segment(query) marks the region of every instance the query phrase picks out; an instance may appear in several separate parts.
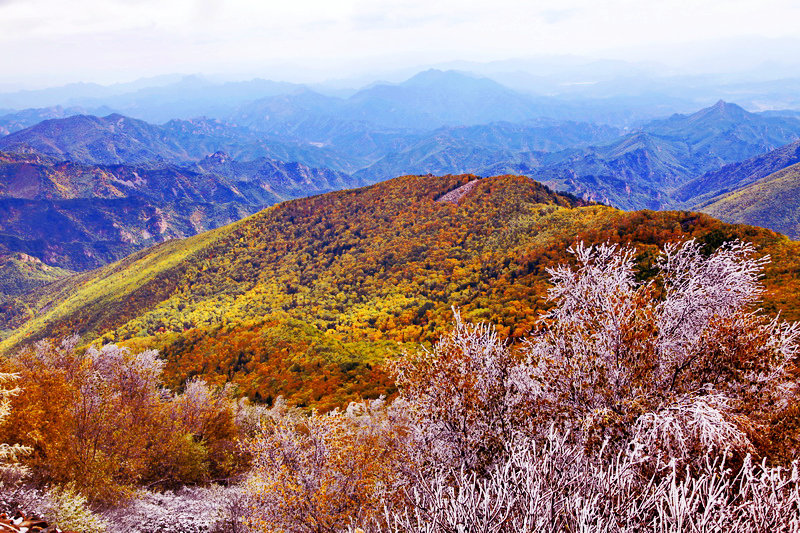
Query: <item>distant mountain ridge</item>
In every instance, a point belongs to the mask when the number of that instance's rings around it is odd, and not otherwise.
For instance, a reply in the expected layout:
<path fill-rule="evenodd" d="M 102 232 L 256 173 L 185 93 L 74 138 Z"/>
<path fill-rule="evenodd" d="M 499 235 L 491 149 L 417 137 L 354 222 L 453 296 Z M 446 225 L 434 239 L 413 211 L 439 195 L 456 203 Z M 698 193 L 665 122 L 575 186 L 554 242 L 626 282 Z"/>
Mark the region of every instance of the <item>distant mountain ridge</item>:
<path fill-rule="evenodd" d="M 386 157 L 398 158 L 397 154 L 425 144 L 434 147 L 445 140 L 462 149 L 475 149 L 502 154 L 541 150 L 556 150 L 612 140 L 619 133 L 618 129 L 606 126 L 541 119 L 517 124 L 499 122 L 468 127 L 444 127 L 428 132 L 383 128 L 343 117 L 316 115 L 306 116 L 304 110 L 299 117 L 289 110 L 288 115 L 261 110 L 254 119 L 241 118 L 240 122 L 230 123 L 212 119 L 172 120 L 161 126 L 116 114 L 104 117 L 78 116 L 49 120 L 0 138 L 0 150 L 17 152 L 29 150 L 63 159 L 95 164 L 132 164 L 137 165 L 194 162 L 215 151 L 224 151 L 237 160 L 251 160 L 265 157 L 286 161 L 298 161 L 311 166 L 326 167 L 349 173 L 362 170 L 361 177 L 381 178 L 416 171 L 400 162 L 392 166 L 382 162 L 369 171 L 365 169 Z M 498 159 L 487 154 L 493 164 Z M 452 173 L 464 168 L 449 168 Z M 280 97 L 279 107 L 285 104 Z"/>
<path fill-rule="evenodd" d="M 250 160 L 264 157 L 284 161 L 299 161 L 310 166 L 336 168 L 347 165 L 339 155 L 313 144 L 261 135 L 235 125 L 212 119 L 172 120 L 161 126 L 117 114 L 102 117 L 77 115 L 60 119 L 50 119 L 0 138 L 0 151 L 13 152 L 35 152 L 62 160 L 103 165 L 124 164 L 142 166 L 161 166 L 165 164 L 191 164 L 214 152 L 223 151 L 238 159 Z"/>
<path fill-rule="evenodd" d="M 676 193 L 676 201 L 685 202 L 689 206 L 704 203 L 715 196 L 729 192 L 748 185 L 784 168 L 800 162 L 800 141 L 796 141 L 761 155 L 738 162 L 726 165 L 718 170 L 707 173 L 683 185 Z"/>
<path fill-rule="evenodd" d="M 373 180 L 379 177 L 401 173 L 424 174 L 455 174 L 467 172 L 482 175 L 494 175 L 506 173 L 529 174 L 530 170 L 544 165 L 551 158 L 549 154 L 570 148 L 585 146 L 610 141 L 618 137 L 622 131 L 614 127 L 572 122 L 563 122 L 545 119 L 538 119 L 518 123 L 500 122 L 470 126 L 444 127 L 418 137 L 415 141 L 383 157 L 371 165 L 358 171 L 353 175 Z"/>
<path fill-rule="evenodd" d="M 45 120 L 57 118 L 65 118 L 81 114 L 88 114 L 87 110 L 79 107 L 71 107 L 65 108 L 61 106 L 54 106 L 43 108 L 31 108 L 0 115 L 0 137 L 35 125 Z"/>
<path fill-rule="evenodd" d="M 687 183 L 676 192 L 676 199 L 683 202 L 686 207 L 708 213 L 727 222 L 753 224 L 781 232 L 795 239 L 800 238 L 800 140 L 765 154 L 725 166 L 716 171 L 705 174 Z"/>
<path fill-rule="evenodd" d="M 685 195 L 675 198 L 676 191 L 697 176 L 716 170 L 726 164 L 753 157 L 800 139 L 800 120 L 784 117 L 768 117 L 748 112 L 737 105 L 721 102 L 690 115 L 679 115 L 646 124 L 637 132 L 631 133 L 608 145 L 563 152 L 563 159 L 537 170 L 537 178 L 555 188 L 628 209 L 642 208 L 659 209 L 679 205 L 681 201 L 687 201 Z M 555 160 L 561 154 L 553 154 Z"/>
<path fill-rule="evenodd" d="M 432 107 L 441 109 L 435 118 L 420 119 L 427 108 L 418 90 L 443 79 L 453 83 L 454 78 L 467 88 L 459 95 L 464 99 L 459 108 L 472 109 L 476 104 L 468 98 L 494 89 L 498 99 L 503 99 L 505 87 L 453 73 L 425 72 L 399 85 L 379 85 L 355 94 L 346 102 L 338 101 L 323 121 L 325 99 L 306 93 L 293 95 L 287 108 L 280 96 L 247 106 L 247 126 L 273 133 L 284 129 L 347 156 L 351 132 L 359 127 L 368 129 L 370 116 L 375 129 L 379 122 L 392 129 L 372 134 L 364 145 L 374 146 L 369 156 L 381 156 L 371 164 L 368 157 L 360 157 L 358 163 L 367 165 L 353 173 L 360 178 L 371 180 L 411 173 L 447 174 L 469 172 L 481 175 L 509 172 L 532 176 L 555 188 L 628 209 L 669 207 L 675 205 L 673 192 L 691 179 L 727 164 L 758 155 L 800 138 L 800 120 L 790 116 L 749 113 L 738 105 L 720 101 L 710 107 L 689 115 L 677 115 L 645 124 L 637 131 L 627 134 L 609 127 L 556 121 L 548 128 L 546 120 L 524 122 L 522 118 L 542 113 L 533 106 L 516 109 L 516 123 L 496 122 L 471 126 L 444 126 L 426 133 L 404 132 L 401 127 L 414 129 L 416 123 L 447 124 L 446 107 L 440 103 Z M 412 102 L 416 118 L 402 124 L 392 118 Z M 375 106 L 370 113 L 359 114 L 354 105 Z M 281 109 L 291 109 L 286 115 L 279 113 Z M 471 118 L 463 116 L 457 119 L 468 122 Z M 437 102 L 435 90 L 430 101 Z M 477 86 L 474 93 L 468 89 Z"/>
<path fill-rule="evenodd" d="M 100 117 L 84 115 L 48 120 L 0 138 L 0 150 L 12 152 L 33 151 L 59 159 L 96 165 L 124 165 L 155 169 L 171 165 L 202 174 L 215 173 L 234 181 L 242 176 L 239 188 L 269 204 L 271 195 L 282 198 L 370 183 L 400 175 L 473 173 L 477 175 L 518 174 L 534 177 L 552 188 L 625 209 L 687 207 L 710 198 L 711 173 L 800 139 L 800 119 L 789 115 L 750 113 L 737 105 L 722 101 L 691 114 L 678 114 L 650 122 L 631 132 L 608 126 L 542 118 L 468 125 L 441 125 L 451 121 L 467 123 L 510 114 L 520 119 L 539 112 L 493 81 L 456 72 L 426 71 L 400 84 L 376 84 L 345 99 L 321 95 L 303 87 L 241 106 L 232 121 L 204 118 L 170 121 L 160 126 L 116 114 Z M 267 189 L 249 183 L 251 176 L 272 176 L 274 187 Z M 304 166 L 320 169 L 314 176 L 320 183 L 303 183 Z M 225 162 L 206 158 L 223 153 Z"/>
<path fill-rule="evenodd" d="M 106 114 L 114 112 L 132 116 L 149 122 L 162 123 L 172 119 L 181 118 L 185 119 L 202 115 L 224 116 L 243 103 L 272 95 L 294 91 L 304 87 L 297 84 L 259 79 L 234 82 L 216 83 L 197 75 L 169 75 L 107 86 L 90 83 L 78 83 L 46 89 L 17 91 L 13 93 L 0 94 L 0 107 L 17 108 L 76 107 L 91 110 L 107 109 Z"/>
<path fill-rule="evenodd" d="M 91 164 L 152 164 L 189 162 L 191 158 L 184 148 L 172 139 L 164 136 L 161 128 L 140 120 L 128 118 L 118 114 L 112 114 L 102 118 L 89 115 L 78 115 L 62 119 L 45 120 L 34 126 L 11 134 L 0 139 L 0 150 L 8 152 L 22 152 L 30 150 L 60 159 Z"/>
<path fill-rule="evenodd" d="M 339 189 L 356 184 L 346 175 L 325 169 L 314 169 L 298 163 L 290 164 L 264 159 L 245 165 L 243 171 L 230 172 L 231 165 L 237 164 L 223 154 L 214 154 L 195 167 L 170 165 L 143 167 L 124 165 L 93 165 L 61 161 L 42 155 L 0 153 L 0 251 L 27 253 L 49 264 L 76 270 L 87 270 L 118 259 L 136 250 L 165 240 L 190 236 L 240 219 L 265 207 L 286 199 Z"/>

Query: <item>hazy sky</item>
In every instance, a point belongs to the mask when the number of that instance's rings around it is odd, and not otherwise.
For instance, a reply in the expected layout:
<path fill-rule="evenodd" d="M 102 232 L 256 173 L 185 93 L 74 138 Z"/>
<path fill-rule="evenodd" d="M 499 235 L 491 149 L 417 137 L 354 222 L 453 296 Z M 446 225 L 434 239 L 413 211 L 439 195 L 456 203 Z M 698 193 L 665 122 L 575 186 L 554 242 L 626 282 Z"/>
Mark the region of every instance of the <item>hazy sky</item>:
<path fill-rule="evenodd" d="M 372 69 L 402 67 L 456 60 L 486 61 L 506 58 L 558 54 L 680 62 L 670 45 L 737 38 L 740 44 L 750 38 L 799 38 L 800 4 L 797 0 L 499 0 L 477 2 L 466 0 L 260 0 L 0 0 L 0 67 L 3 73 L 0 85 L 49 85 L 72 81 L 116 82 L 169 73 L 205 73 L 246 77 L 259 76 L 307 81 L 345 76 Z M 678 48 L 691 57 L 694 47 Z"/>

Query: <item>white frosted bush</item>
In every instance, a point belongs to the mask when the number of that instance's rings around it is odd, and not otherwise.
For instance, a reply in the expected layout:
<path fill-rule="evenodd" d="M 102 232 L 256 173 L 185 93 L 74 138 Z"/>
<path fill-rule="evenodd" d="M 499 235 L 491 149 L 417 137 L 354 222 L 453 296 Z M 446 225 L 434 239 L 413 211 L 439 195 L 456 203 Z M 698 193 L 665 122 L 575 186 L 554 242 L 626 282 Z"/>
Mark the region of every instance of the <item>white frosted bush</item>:
<path fill-rule="evenodd" d="M 246 496 L 240 487 L 205 487 L 186 488 L 175 492 L 156 493 L 142 490 L 125 506 L 106 513 L 104 518 L 108 521 L 108 533 L 213 533 L 217 532 L 240 533 L 247 531 L 242 521 Z"/>

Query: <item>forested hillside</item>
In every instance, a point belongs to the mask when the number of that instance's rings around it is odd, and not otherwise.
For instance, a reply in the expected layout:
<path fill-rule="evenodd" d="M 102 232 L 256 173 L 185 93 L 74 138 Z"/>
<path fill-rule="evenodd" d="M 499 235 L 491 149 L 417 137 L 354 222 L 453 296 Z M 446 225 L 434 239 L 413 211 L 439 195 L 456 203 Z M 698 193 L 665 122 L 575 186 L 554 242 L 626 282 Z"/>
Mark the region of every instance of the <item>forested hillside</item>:
<path fill-rule="evenodd" d="M 751 224 L 769 228 L 782 233 L 793 239 L 800 239 L 800 164 L 794 164 L 732 191 L 720 194 L 702 204 L 698 205 L 698 209 L 724 221 L 735 223 Z"/>
<path fill-rule="evenodd" d="M 474 180 L 475 176 L 407 176 L 357 190 L 336 192 L 280 204 L 229 226 L 185 240 L 167 242 L 96 271 L 49 286 L 27 297 L 33 318 L 13 332 L 2 346 L 7 353 L 34 339 L 77 333 L 86 341 L 116 342 L 138 348 L 156 347 L 166 356 L 168 382 L 175 387 L 197 374 L 217 384 L 232 380 L 249 396 L 269 400 L 281 395 L 298 404 L 330 407 L 362 395 L 370 396 L 393 390 L 380 364 L 387 354 L 400 352 L 403 346 L 437 340 L 450 322 L 454 304 L 470 319 L 493 321 L 502 337 L 516 339 L 526 336 L 547 304 L 545 268 L 566 260 L 566 249 L 577 242 L 630 242 L 638 247 L 637 263 L 647 268 L 658 245 L 695 236 L 711 250 L 728 239 L 739 238 L 756 243 L 760 254 L 770 254 L 774 260 L 767 269 L 765 309 L 791 319 L 800 317 L 799 245 L 769 230 L 723 224 L 703 214 L 684 212 L 625 212 L 554 193 L 526 177 L 504 176 L 478 180 L 456 203 L 436 201 L 446 193 Z"/>
<path fill-rule="evenodd" d="M 686 203 L 690 206 L 707 203 L 710 199 L 749 185 L 756 181 L 782 169 L 800 162 L 800 141 L 789 144 L 755 157 L 739 162 L 726 165 L 718 170 L 707 173 L 687 183 L 676 191 L 676 200 Z"/>

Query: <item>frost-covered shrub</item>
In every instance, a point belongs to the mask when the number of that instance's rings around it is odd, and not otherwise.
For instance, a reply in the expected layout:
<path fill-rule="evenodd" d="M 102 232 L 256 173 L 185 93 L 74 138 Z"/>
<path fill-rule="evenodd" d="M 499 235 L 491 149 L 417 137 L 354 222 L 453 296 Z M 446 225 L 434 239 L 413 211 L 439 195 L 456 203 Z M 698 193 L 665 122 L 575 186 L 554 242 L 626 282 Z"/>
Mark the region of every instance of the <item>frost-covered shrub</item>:
<path fill-rule="evenodd" d="M 360 404 L 351 404 L 346 411 L 308 415 L 294 410 L 274 409 L 270 420 L 247 448 L 253 456 L 253 470 L 247 483 L 252 499 L 249 521 L 252 528 L 259 531 L 314 532 L 342 531 L 349 523 L 372 520 L 381 514 L 384 505 L 398 493 L 397 489 L 404 481 L 407 462 L 403 424 L 381 399 Z"/>
<path fill-rule="evenodd" d="M 247 531 L 243 521 L 248 504 L 245 492 L 239 487 L 212 486 L 207 488 L 197 487 L 160 493 L 140 491 L 126 505 L 105 513 L 104 517 L 108 524 L 108 533 L 223 533 L 243 533 Z"/>
<path fill-rule="evenodd" d="M 578 246 L 572 249 L 578 268 L 563 266 L 550 270 L 554 286 L 549 292 L 554 305 L 526 344 L 538 417 L 564 425 L 584 441 L 598 446 L 608 439 L 624 443 L 635 432 L 650 448 L 667 430 L 672 436 L 663 452 L 697 458 L 707 451 L 752 452 L 751 436 L 768 428 L 771 417 L 797 400 L 797 387 L 788 370 L 796 363 L 800 342 L 800 327 L 761 315 L 754 307 L 764 290 L 759 280 L 766 259 L 755 259 L 753 245 L 737 242 L 726 244 L 709 255 L 703 255 L 701 245 L 693 241 L 666 245 L 655 265 L 656 277 L 648 282 L 636 281 L 635 250 L 614 245 Z"/>
<path fill-rule="evenodd" d="M 36 516 L 44 516 L 44 511 L 49 507 L 49 501 L 44 490 L 29 485 L 19 484 L 5 486 L 0 492 L 0 512 L 10 514 L 20 511 Z"/>
<path fill-rule="evenodd" d="M 796 464 L 789 470 L 746 461 L 739 471 L 731 471 L 720 461 L 706 461 L 700 471 L 689 475 L 673 467 L 659 479 L 641 476 L 639 463 L 643 458 L 638 452 L 601 456 L 588 453 L 585 447 L 571 442 L 568 438 L 551 433 L 541 447 L 514 446 L 504 461 L 482 476 L 466 470 L 433 472 L 408 491 L 409 498 L 404 506 L 387 507 L 385 520 L 389 527 L 362 525 L 362 529 L 412 532 L 550 532 L 577 531 L 601 533 L 642 531 L 680 533 L 685 531 L 714 532 L 726 531 L 747 532 L 771 531 L 793 533 L 800 531 L 800 480 Z"/>
<path fill-rule="evenodd" d="M 7 488 L 0 494 L 0 511 L 11 515 L 20 510 L 27 517 L 36 517 L 45 521 L 50 525 L 64 531 L 72 531 L 83 533 L 105 532 L 107 525 L 101 516 L 91 510 L 86 498 L 71 487 L 53 487 L 46 489 L 39 489 L 26 485 L 19 485 Z"/>
<path fill-rule="evenodd" d="M 393 368 L 401 399 L 413 421 L 415 444 L 431 456 L 429 460 L 455 467 L 484 468 L 506 452 L 506 447 L 517 432 L 532 432 L 527 372 L 520 359 L 498 336 L 494 328 L 488 324 L 470 324 L 463 321 L 458 311 L 454 309 L 454 328 L 435 344 L 432 350 L 425 349 L 406 355 L 394 361 Z"/>
<path fill-rule="evenodd" d="M 411 456 L 417 457 L 411 483 L 400 488 L 405 497 L 390 500 L 380 521 L 354 523 L 350 529 L 406 531 L 662 531 L 800 531 L 800 479 L 797 461 L 788 469 L 752 461 L 752 454 L 766 454 L 777 420 L 796 405 L 800 327 L 763 315 L 755 307 L 763 291 L 759 279 L 766 259 L 755 259 L 753 246 L 734 241 L 707 255 L 696 241 L 667 245 L 654 266 L 655 276 L 644 282 L 637 280 L 634 249 L 612 245 L 574 247 L 577 266 L 552 269 L 551 307 L 523 348 L 522 358 L 497 338 L 491 325 L 465 325 L 456 312 L 454 330 L 431 349 L 403 358 L 395 364 L 400 395 L 409 416 Z M 798 435 L 781 437 L 794 444 L 782 458 L 797 450 Z"/>

